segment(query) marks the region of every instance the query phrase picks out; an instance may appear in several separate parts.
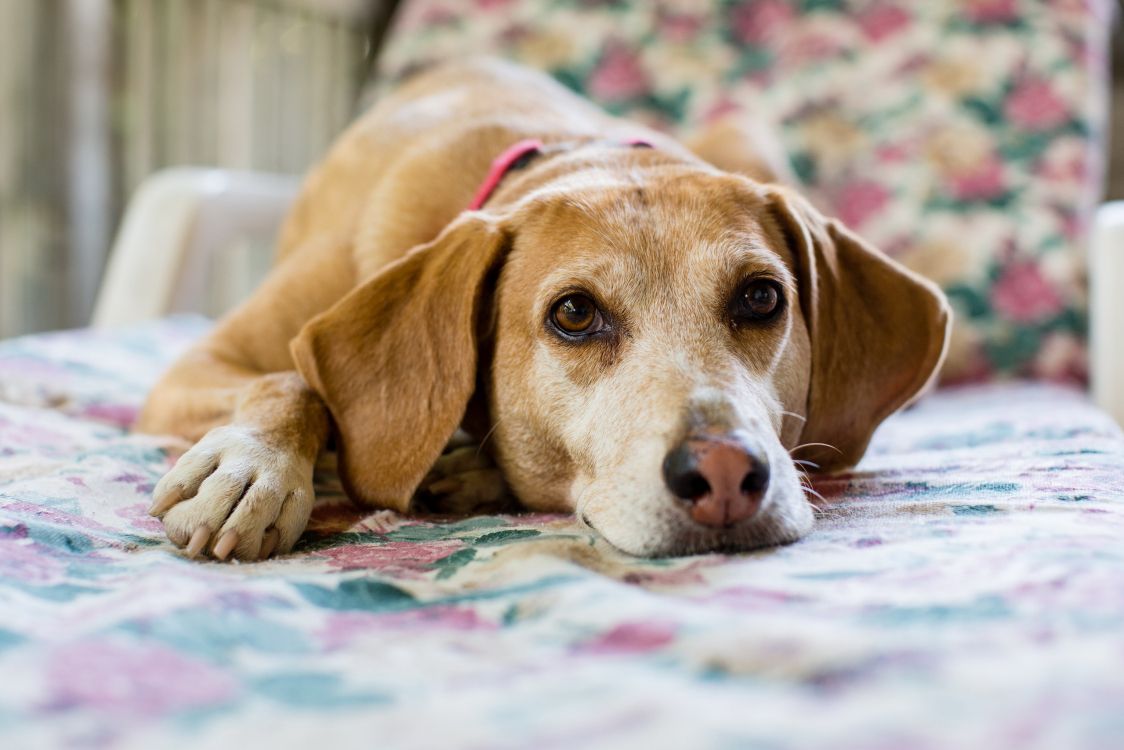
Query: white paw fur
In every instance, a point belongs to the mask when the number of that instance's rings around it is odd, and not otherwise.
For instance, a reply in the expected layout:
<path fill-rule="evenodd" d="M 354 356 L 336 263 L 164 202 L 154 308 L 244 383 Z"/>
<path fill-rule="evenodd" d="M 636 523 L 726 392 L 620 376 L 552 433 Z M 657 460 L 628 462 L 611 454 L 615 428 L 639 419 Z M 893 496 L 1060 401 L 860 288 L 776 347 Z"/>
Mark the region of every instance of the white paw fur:
<path fill-rule="evenodd" d="M 154 491 L 154 502 L 149 512 L 162 520 L 168 538 L 192 558 L 205 551 L 218 559 L 255 560 L 290 551 L 307 525 L 313 503 L 313 463 L 305 457 L 268 442 L 256 430 L 236 425 L 214 428 L 181 457 L 173 469 L 159 481 Z"/>

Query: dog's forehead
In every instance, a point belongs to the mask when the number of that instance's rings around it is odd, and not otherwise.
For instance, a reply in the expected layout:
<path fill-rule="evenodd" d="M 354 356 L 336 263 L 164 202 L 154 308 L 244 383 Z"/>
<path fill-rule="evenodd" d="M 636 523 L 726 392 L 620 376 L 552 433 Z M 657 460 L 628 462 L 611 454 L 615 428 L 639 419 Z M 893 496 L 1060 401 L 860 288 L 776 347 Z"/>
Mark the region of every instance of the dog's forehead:
<path fill-rule="evenodd" d="M 760 201 L 730 178 L 691 174 L 655 179 L 619 179 L 563 190 L 541 197 L 519 231 L 518 252 L 547 284 L 568 278 L 613 284 L 673 287 L 681 285 L 708 286 L 707 282 L 751 270 L 775 270 L 784 273 L 785 261 L 777 241 L 775 225 L 768 219 Z"/>
<path fill-rule="evenodd" d="M 729 176 L 669 169 L 663 173 L 647 170 L 634 174 L 576 175 L 572 181 L 559 181 L 554 190 L 537 196 L 529 228 L 533 231 L 581 231 L 599 235 L 623 250 L 642 248 L 645 241 L 691 240 L 716 242 L 725 240 L 731 232 L 738 234 L 760 234 L 761 201 L 748 188 Z"/>

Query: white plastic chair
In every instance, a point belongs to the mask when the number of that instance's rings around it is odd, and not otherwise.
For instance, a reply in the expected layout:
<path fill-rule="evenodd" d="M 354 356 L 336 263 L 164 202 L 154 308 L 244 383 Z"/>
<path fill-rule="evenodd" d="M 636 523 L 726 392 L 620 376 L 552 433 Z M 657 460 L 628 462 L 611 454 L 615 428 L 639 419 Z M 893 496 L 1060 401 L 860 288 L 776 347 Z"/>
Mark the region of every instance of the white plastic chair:
<path fill-rule="evenodd" d="M 278 229 L 299 188 L 300 178 L 271 174 L 200 168 L 176 168 L 155 173 L 141 184 L 128 205 L 96 302 L 92 325 L 100 328 L 122 325 L 182 312 L 194 312 L 217 316 L 247 297 L 268 270 Z"/>
<path fill-rule="evenodd" d="M 1102 408 L 1109 412 L 1119 424 L 1124 425 L 1124 200 L 1102 204 L 1097 212 L 1091 244 L 1089 261 L 1090 341 L 1090 380 L 1093 399 Z"/>

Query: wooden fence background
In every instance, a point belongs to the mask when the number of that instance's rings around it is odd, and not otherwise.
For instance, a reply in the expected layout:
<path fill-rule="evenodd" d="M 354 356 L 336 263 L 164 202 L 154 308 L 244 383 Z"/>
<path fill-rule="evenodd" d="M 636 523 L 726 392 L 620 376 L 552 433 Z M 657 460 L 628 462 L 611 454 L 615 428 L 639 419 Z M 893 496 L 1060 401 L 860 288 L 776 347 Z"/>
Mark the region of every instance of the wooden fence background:
<path fill-rule="evenodd" d="M 162 167 L 187 163 L 300 174 L 350 120 L 378 38 L 393 6 L 388 0 L 0 0 L 0 161 L 0 337 L 83 324 L 88 320 L 109 246 L 126 199 L 145 176 Z"/>

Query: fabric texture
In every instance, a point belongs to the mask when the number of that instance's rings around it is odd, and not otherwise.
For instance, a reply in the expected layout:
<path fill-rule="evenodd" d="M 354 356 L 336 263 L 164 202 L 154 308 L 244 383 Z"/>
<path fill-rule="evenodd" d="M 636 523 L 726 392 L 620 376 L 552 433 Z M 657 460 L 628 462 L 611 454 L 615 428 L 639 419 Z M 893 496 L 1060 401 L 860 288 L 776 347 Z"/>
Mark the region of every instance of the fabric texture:
<path fill-rule="evenodd" d="M 614 112 L 679 134 L 727 112 L 764 121 L 777 129 L 812 201 L 893 256 L 944 286 L 957 312 L 953 338 L 945 382 L 989 379 L 1006 375 L 1081 382 L 1086 376 L 1085 242 L 1092 207 L 1100 195 L 1106 91 L 1106 40 L 1113 5 L 1107 0 L 965 0 L 923 3 L 906 0 L 657 0 L 653 2 L 557 0 L 405 0 L 381 56 L 379 91 L 421 64 L 472 54 L 500 54 L 545 71 Z"/>
<path fill-rule="evenodd" d="M 72 332 L 13 340 L 0 345 L 0 747 L 292 747 L 873 748 L 1118 748 L 1124 737 L 1124 436 L 1077 391 L 1050 385 L 989 385 L 942 392 L 884 424 L 857 470 L 816 484 L 824 498 L 815 532 L 796 545 L 747 554 L 640 560 L 617 553 L 568 516 L 528 515 L 419 520 L 354 509 L 343 500 L 331 471 L 321 472 L 312 529 L 291 556 L 253 565 L 190 562 L 175 551 L 145 512 L 153 485 L 174 459 L 179 441 L 129 434 L 124 430 L 159 370 L 207 327 L 199 319 L 175 319 L 112 333 Z"/>

